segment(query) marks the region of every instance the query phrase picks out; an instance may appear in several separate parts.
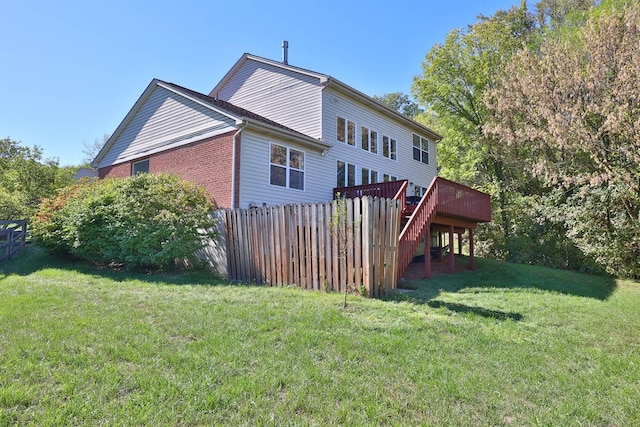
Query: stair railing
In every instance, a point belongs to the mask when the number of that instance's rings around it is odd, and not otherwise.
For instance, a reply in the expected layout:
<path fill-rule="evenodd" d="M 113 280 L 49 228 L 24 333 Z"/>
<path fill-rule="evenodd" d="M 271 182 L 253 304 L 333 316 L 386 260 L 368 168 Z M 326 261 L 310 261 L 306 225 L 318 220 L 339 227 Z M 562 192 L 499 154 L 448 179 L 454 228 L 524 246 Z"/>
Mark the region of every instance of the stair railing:
<path fill-rule="evenodd" d="M 421 199 L 419 203 L 400 234 L 399 239 L 398 277 L 402 277 L 402 275 L 410 263 L 417 248 L 425 232 L 425 229 L 429 229 L 437 208 L 438 198 L 438 179 L 436 176 L 432 181 L 426 192 Z"/>

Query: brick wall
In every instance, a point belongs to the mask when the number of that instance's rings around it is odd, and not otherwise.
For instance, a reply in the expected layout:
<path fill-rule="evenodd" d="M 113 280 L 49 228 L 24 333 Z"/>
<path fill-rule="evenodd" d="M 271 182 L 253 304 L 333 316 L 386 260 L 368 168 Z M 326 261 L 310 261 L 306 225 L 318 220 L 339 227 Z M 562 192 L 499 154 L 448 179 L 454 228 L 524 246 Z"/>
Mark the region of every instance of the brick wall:
<path fill-rule="evenodd" d="M 132 163 L 142 160 L 149 159 L 149 173 L 172 173 L 204 187 L 218 207 L 223 208 L 231 207 L 231 187 L 233 140 L 234 131 L 228 133 L 148 156 L 141 157 L 129 162 L 102 168 L 98 171 L 100 178 L 123 177 L 131 175 Z M 236 157 L 236 188 L 235 197 L 237 206 L 239 195 L 240 136 L 238 139 Z"/>

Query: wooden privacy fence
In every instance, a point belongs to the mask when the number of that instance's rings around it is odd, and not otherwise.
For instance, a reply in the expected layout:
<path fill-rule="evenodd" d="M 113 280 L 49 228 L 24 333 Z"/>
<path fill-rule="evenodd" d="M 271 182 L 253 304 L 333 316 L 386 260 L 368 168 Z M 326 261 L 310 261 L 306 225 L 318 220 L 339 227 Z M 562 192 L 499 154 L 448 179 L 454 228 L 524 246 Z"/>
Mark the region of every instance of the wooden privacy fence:
<path fill-rule="evenodd" d="M 1 262 L 9 258 L 26 244 L 27 222 L 26 220 L 0 220 L 0 262 Z"/>
<path fill-rule="evenodd" d="M 382 296 L 396 289 L 397 281 L 398 240 L 400 223 L 401 203 L 397 200 L 368 197 L 350 199 L 342 199 L 324 203 L 287 205 L 224 211 L 229 279 L 271 285 L 292 285 L 311 290 L 326 290 L 360 292 L 372 297 Z"/>

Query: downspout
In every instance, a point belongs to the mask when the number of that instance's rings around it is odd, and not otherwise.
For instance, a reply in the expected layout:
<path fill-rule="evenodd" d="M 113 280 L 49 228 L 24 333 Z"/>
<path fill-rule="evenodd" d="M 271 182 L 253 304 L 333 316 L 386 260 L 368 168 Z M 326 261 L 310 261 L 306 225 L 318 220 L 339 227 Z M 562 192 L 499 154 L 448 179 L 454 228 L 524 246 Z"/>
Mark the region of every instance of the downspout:
<path fill-rule="evenodd" d="M 241 126 L 238 130 L 233 136 L 232 159 L 232 171 L 231 194 L 231 208 L 235 208 L 235 198 L 236 184 L 235 180 L 236 176 L 236 158 L 237 138 L 246 127 L 248 124 L 244 119 Z"/>

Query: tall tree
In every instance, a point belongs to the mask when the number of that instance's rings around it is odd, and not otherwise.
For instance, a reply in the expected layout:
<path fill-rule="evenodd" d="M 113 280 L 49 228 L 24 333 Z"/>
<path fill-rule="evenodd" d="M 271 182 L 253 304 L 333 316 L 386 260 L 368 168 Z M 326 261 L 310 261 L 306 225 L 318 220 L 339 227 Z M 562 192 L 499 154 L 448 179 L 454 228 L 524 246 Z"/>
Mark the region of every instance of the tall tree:
<path fill-rule="evenodd" d="M 570 230 L 570 236 L 583 251 L 592 256 L 611 273 L 640 277 L 640 166 L 640 34 L 640 0 L 620 0 L 607 2 L 591 12 L 591 17 L 585 25 L 572 32 L 560 32 L 547 36 L 539 49 L 521 52 L 508 67 L 500 86 L 491 92 L 490 101 L 495 120 L 485 127 L 486 135 L 498 138 L 510 146 L 525 145 L 530 146 L 533 172 L 556 190 L 552 194 L 555 214 L 562 218 Z"/>
<path fill-rule="evenodd" d="M 380 96 L 374 95 L 373 99 L 406 116 L 413 118 L 423 112 L 419 105 L 412 100 L 409 95 L 399 92 L 394 92 L 390 93 L 386 93 Z"/>
<path fill-rule="evenodd" d="M 496 202 L 502 239 L 506 240 L 509 236 L 512 222 L 510 216 L 511 193 L 520 185 L 528 185 L 530 181 L 522 178 L 522 169 L 513 165 L 518 157 L 506 152 L 496 137 L 483 133 L 483 127 L 491 113 L 484 104 L 484 94 L 491 89 L 497 75 L 502 73 L 506 61 L 525 46 L 535 28 L 535 19 L 528 11 L 524 0 L 519 7 L 514 7 L 507 11 L 498 11 L 493 17 L 482 17 L 466 31 L 454 30 L 447 35 L 444 43 L 436 45 L 429 51 L 423 63 L 423 74 L 415 79 L 413 89 L 415 97 L 437 116 L 436 128 L 444 137 L 438 148 L 438 160 L 441 174 L 449 178 L 472 184 L 490 192 Z"/>

